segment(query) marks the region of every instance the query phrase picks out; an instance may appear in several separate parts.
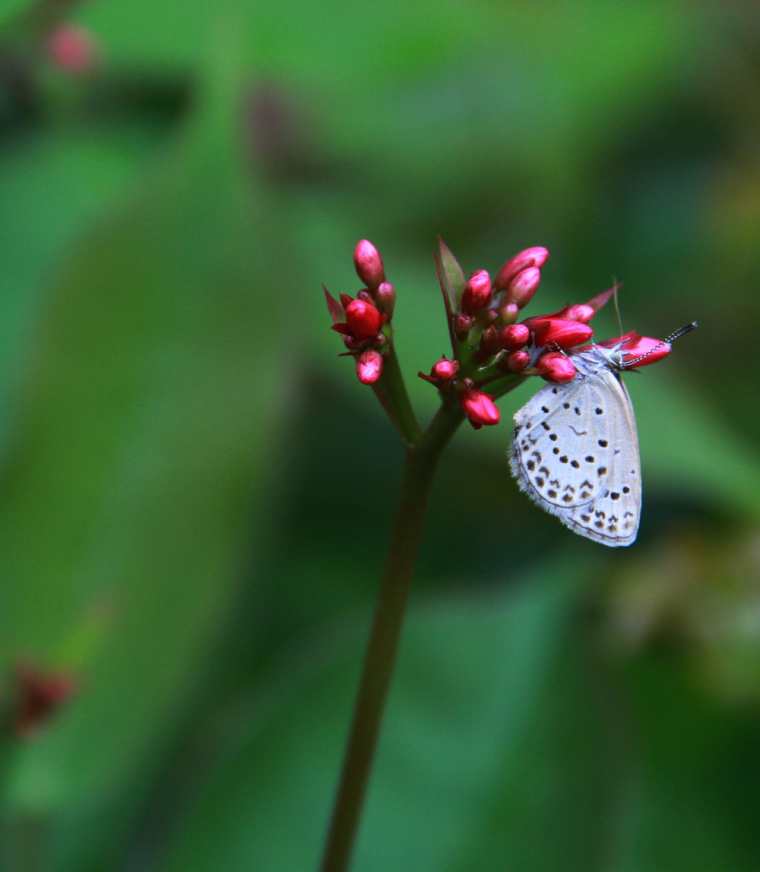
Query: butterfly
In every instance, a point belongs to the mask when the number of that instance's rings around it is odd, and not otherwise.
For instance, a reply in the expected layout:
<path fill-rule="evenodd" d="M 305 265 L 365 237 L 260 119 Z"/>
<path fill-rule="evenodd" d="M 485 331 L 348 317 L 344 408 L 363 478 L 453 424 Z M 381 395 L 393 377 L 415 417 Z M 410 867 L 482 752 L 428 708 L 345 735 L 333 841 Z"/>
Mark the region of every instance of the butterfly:
<path fill-rule="evenodd" d="M 510 467 L 519 487 L 544 510 L 556 516 L 569 529 L 596 542 L 613 547 L 628 546 L 636 540 L 640 522 L 642 499 L 641 468 L 636 424 L 631 398 L 620 376 L 623 370 L 639 363 L 640 359 L 626 361 L 620 345 L 609 348 L 594 345 L 570 356 L 578 373 L 570 383 L 549 384 L 540 390 L 514 415 L 514 434 L 510 454 Z M 672 341 L 695 327 L 696 323 L 674 332 L 664 342 Z"/>

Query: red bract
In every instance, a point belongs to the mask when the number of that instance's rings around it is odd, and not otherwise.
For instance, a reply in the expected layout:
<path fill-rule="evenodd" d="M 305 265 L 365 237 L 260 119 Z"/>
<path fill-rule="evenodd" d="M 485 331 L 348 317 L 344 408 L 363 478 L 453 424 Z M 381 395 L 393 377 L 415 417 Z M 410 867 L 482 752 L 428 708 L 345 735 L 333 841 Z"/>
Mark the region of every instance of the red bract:
<path fill-rule="evenodd" d="M 463 394 L 460 399 L 461 405 L 473 428 L 478 429 L 484 425 L 497 425 L 500 419 L 500 413 L 492 398 L 487 393 L 475 389 L 471 389 Z"/>
<path fill-rule="evenodd" d="M 523 250 L 509 260 L 503 265 L 494 282 L 494 288 L 499 290 L 506 288 L 514 277 L 522 271 L 530 267 L 536 267 L 540 269 L 548 259 L 549 253 L 548 249 L 540 246 L 534 246 Z"/>
<path fill-rule="evenodd" d="M 358 339 L 367 339 L 376 335 L 382 325 L 382 316 L 380 312 L 373 304 L 356 298 L 346 306 L 346 323 L 351 334 Z"/>
<path fill-rule="evenodd" d="M 538 373 L 544 378 L 550 381 L 558 383 L 566 383 L 573 380 L 577 372 L 575 366 L 570 358 L 560 352 L 548 352 L 540 357 L 537 364 Z"/>
<path fill-rule="evenodd" d="M 530 336 L 530 329 L 524 324 L 513 324 L 503 328 L 501 332 L 501 342 L 504 348 L 511 351 L 521 348 L 528 343 Z"/>
<path fill-rule="evenodd" d="M 385 279 L 383 261 L 376 247 L 369 240 L 363 239 L 356 244 L 354 252 L 354 264 L 358 277 L 371 289 L 376 289 Z"/>
<path fill-rule="evenodd" d="M 461 303 L 462 311 L 469 314 L 473 314 L 488 305 L 490 301 L 492 292 L 490 276 L 486 270 L 479 270 L 472 275 L 465 285 Z"/>
<path fill-rule="evenodd" d="M 373 384 L 378 381 L 382 374 L 383 364 L 383 357 L 378 351 L 372 350 L 367 350 L 358 357 L 356 363 L 356 371 L 357 377 L 361 383 L 369 385 Z"/>
<path fill-rule="evenodd" d="M 579 321 L 550 317 L 530 319 L 530 325 L 534 331 L 536 345 L 544 346 L 553 344 L 563 348 L 570 348 L 586 342 L 592 337 L 593 331 L 591 327 Z"/>

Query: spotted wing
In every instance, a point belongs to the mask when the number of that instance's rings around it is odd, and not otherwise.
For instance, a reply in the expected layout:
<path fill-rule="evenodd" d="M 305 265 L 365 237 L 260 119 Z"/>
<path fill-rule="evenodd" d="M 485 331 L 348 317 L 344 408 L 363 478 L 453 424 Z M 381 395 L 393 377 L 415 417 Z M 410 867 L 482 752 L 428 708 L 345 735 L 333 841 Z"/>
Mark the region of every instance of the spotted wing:
<path fill-rule="evenodd" d="M 547 385 L 531 398 L 514 416 L 515 427 L 510 460 L 511 468 L 520 488 L 548 512 L 562 516 L 568 509 L 585 505 L 602 496 L 605 487 L 604 480 L 610 469 L 614 451 L 611 426 L 614 415 L 608 413 L 606 401 L 606 384 L 599 382 L 599 375 L 579 376 L 568 385 Z"/>
<path fill-rule="evenodd" d="M 614 547 L 628 546 L 636 540 L 640 520 L 642 489 L 639 451 L 636 425 L 632 404 L 627 390 L 617 375 L 608 369 L 588 378 L 595 390 L 603 396 L 609 431 L 608 440 L 612 454 L 605 460 L 606 472 L 598 478 L 603 488 L 593 499 L 583 505 L 575 506 L 559 514 L 561 522 L 577 533 L 602 544 Z"/>

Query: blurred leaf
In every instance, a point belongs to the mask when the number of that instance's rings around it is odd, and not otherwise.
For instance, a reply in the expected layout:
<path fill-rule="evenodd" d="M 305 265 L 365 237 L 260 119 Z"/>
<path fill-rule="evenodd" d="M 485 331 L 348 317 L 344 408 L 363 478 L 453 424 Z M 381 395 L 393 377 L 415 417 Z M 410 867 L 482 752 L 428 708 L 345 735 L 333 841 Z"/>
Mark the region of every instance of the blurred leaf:
<path fill-rule="evenodd" d="M 251 512 L 261 509 L 286 371 L 279 349 L 284 309 L 269 292 L 272 276 L 281 269 L 286 233 L 264 186 L 255 187 L 245 171 L 239 137 L 240 78 L 234 40 L 217 38 L 214 62 L 192 123 L 131 199 L 76 249 L 56 285 L 35 340 L 26 376 L 15 400 L 20 416 L 4 477 L 0 525 L 9 588 L 2 612 L 3 668 L 17 656 L 77 670 L 83 689 L 62 718 L 18 755 L 6 800 L 20 833 L 28 819 L 44 821 L 41 851 L 57 869 L 109 868 L 143 791 L 200 675 L 249 557 Z"/>
<path fill-rule="evenodd" d="M 480 828 L 484 802 L 519 804 L 529 787 L 520 762 L 545 711 L 568 621 L 581 590 L 575 578 L 583 570 L 578 566 L 569 571 L 549 571 L 546 580 L 528 578 L 518 592 L 486 598 L 458 598 L 414 610 L 409 616 L 357 856 L 356 871 L 393 868 L 446 869 L 458 855 L 467 855 L 470 869 L 493 868 L 493 854 L 479 866 L 473 838 Z M 169 869 L 255 868 L 265 870 L 314 868 L 320 851 L 355 689 L 363 638 L 338 636 L 331 630 L 326 637 L 288 658 L 250 705 L 251 718 L 239 717 L 246 735 L 228 749 L 227 759 L 189 805 L 186 818 L 179 823 Z"/>

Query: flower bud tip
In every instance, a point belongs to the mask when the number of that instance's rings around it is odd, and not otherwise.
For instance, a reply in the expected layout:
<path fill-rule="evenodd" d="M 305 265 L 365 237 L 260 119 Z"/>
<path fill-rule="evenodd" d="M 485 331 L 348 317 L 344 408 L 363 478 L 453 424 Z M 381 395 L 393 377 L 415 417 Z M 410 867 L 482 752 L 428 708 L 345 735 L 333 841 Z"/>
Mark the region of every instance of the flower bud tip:
<path fill-rule="evenodd" d="M 463 393 L 460 400 L 463 411 L 475 429 L 485 425 L 497 425 L 500 419 L 500 413 L 492 398 L 485 392 L 475 389 L 471 389 Z"/>
<path fill-rule="evenodd" d="M 549 352 L 541 356 L 538 361 L 537 366 L 538 373 L 547 380 L 558 383 L 566 383 L 572 381 L 576 374 L 576 368 L 571 359 L 560 352 Z"/>
<path fill-rule="evenodd" d="M 372 290 L 376 289 L 385 279 L 383 262 L 380 253 L 370 240 L 363 239 L 356 244 L 353 257 L 356 271 L 360 279 Z"/>
<path fill-rule="evenodd" d="M 383 357 L 377 350 L 367 350 L 360 355 L 357 359 L 356 366 L 356 372 L 358 380 L 363 384 L 371 385 L 378 381 L 382 374 L 383 364 Z"/>

